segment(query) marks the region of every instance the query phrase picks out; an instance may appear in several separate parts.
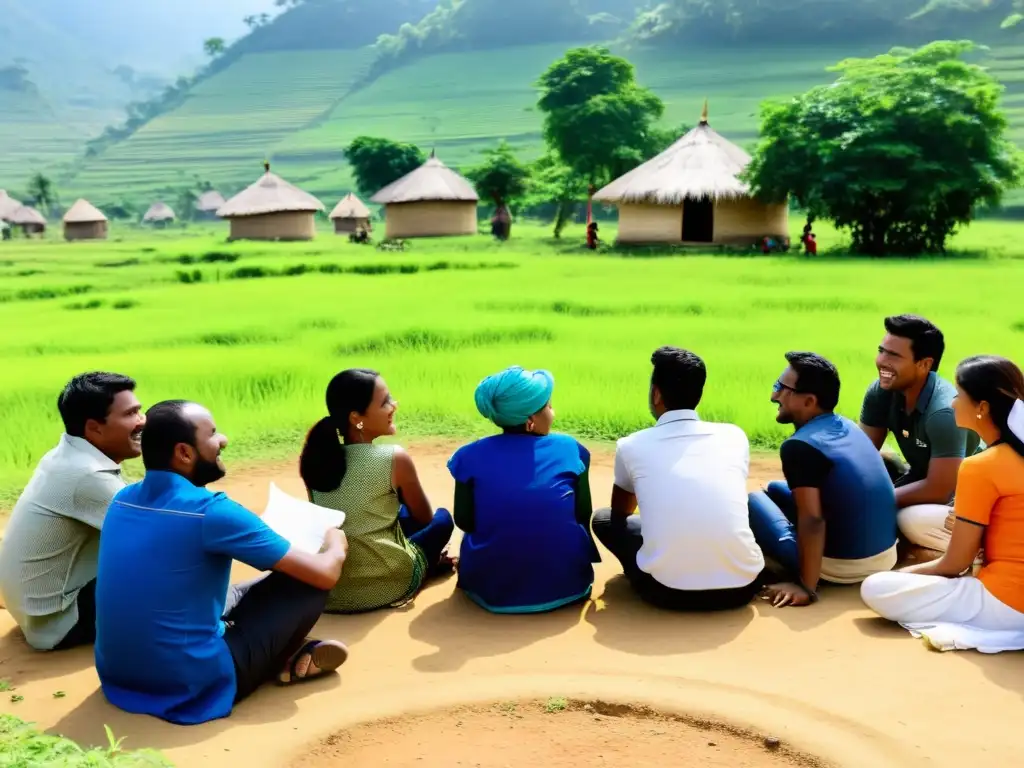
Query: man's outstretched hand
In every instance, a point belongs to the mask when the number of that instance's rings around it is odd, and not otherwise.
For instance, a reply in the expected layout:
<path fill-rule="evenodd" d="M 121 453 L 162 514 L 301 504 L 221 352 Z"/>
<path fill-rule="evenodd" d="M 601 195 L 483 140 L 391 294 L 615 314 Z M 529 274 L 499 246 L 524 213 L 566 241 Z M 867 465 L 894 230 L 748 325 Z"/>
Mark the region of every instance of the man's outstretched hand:
<path fill-rule="evenodd" d="M 793 583 L 780 583 L 765 587 L 761 594 L 762 598 L 771 602 L 774 607 L 779 608 L 789 606 L 799 607 L 809 605 L 813 602 L 810 594 L 800 585 Z"/>

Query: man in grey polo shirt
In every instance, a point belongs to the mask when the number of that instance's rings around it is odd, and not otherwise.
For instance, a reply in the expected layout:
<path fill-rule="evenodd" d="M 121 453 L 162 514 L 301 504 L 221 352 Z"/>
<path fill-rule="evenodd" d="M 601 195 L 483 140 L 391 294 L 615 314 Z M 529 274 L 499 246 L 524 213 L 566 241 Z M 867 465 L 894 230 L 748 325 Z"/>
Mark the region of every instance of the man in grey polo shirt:
<path fill-rule="evenodd" d="M 32 647 L 41 650 L 58 650 L 95 642 L 95 591 L 100 531 L 108 508 L 115 494 L 124 487 L 120 466 L 123 461 L 141 456 L 141 434 L 145 419 L 135 392 L 135 380 L 118 374 L 95 372 L 78 375 L 66 385 L 57 403 L 66 430 L 56 447 L 44 456 L 16 504 L 0 544 L 0 597 Z"/>
<path fill-rule="evenodd" d="M 906 463 L 893 456 L 886 456 L 886 463 L 895 484 L 899 526 L 902 536 L 913 545 L 940 552 L 948 548 L 950 533 L 946 526 L 961 462 L 977 450 L 979 442 L 977 434 L 957 427 L 952 408 L 956 387 L 936 374 L 945 351 L 943 333 L 929 321 L 916 315 L 901 315 L 885 318 L 886 334 L 879 348 L 876 366 L 880 376 L 866 392 L 860 417 L 861 427 L 880 450 L 892 432 Z"/>

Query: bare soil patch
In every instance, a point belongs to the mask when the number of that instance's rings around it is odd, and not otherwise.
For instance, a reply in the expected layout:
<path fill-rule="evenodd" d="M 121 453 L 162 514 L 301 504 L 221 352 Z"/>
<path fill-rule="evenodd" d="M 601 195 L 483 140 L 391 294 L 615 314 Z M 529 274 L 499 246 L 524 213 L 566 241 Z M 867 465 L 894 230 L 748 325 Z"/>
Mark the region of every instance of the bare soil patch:
<path fill-rule="evenodd" d="M 553 698 L 458 708 L 375 721 L 327 737 L 317 748 L 293 762 L 292 768 L 324 768 L 342 765 L 353 768 L 448 766 L 467 766 L 475 768 L 502 768 L 524 766 L 550 766 L 558 768 L 592 768 L 596 766 L 662 767 L 672 765 L 738 768 L 824 767 L 827 763 L 793 749 L 775 739 L 721 723 L 658 712 L 647 707 Z"/>

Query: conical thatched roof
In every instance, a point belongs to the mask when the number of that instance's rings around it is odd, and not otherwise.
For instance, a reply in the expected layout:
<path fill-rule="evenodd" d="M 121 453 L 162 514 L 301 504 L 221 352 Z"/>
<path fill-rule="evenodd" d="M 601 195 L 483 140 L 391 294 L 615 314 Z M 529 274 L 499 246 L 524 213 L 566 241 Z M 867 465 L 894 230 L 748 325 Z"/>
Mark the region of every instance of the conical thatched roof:
<path fill-rule="evenodd" d="M 143 222 L 152 222 L 157 223 L 162 222 L 173 221 L 176 217 L 174 212 L 165 202 L 159 201 L 151 205 L 143 217 Z"/>
<path fill-rule="evenodd" d="M 11 214 L 21 206 L 20 202 L 9 196 L 5 190 L 0 190 L 0 219 L 6 220 L 10 214 Z"/>
<path fill-rule="evenodd" d="M 211 213 L 215 212 L 227 202 L 217 190 L 212 190 L 203 193 L 198 198 L 195 207 L 198 212 Z"/>
<path fill-rule="evenodd" d="M 307 212 L 324 211 L 325 207 L 318 199 L 287 182 L 271 172 L 267 163 L 266 172 L 259 180 L 229 200 L 217 210 L 216 215 L 223 218 L 242 217 L 287 212 Z"/>
<path fill-rule="evenodd" d="M 370 219 L 371 213 L 367 206 L 353 193 L 348 193 L 337 205 L 330 214 L 331 220 L 340 219 Z"/>
<path fill-rule="evenodd" d="M 744 197 L 750 194 L 748 185 L 737 178 L 752 159 L 743 149 L 725 139 L 708 125 L 706 107 L 700 123 L 663 152 L 602 188 L 594 196 L 595 200 L 613 203 L 648 203 L 679 206 L 686 198 L 699 199 L 706 196 L 715 199 Z"/>
<path fill-rule="evenodd" d="M 420 167 L 377 192 L 370 200 L 375 203 L 385 204 L 408 203 L 426 201 L 456 201 L 477 202 L 479 198 L 470 182 L 446 166 L 432 154 L 431 157 Z"/>
<path fill-rule="evenodd" d="M 78 199 L 66 213 L 63 218 L 64 223 L 85 223 L 106 222 L 107 218 L 104 214 L 90 203 L 84 199 Z"/>
<path fill-rule="evenodd" d="M 32 207 L 21 205 L 5 218 L 12 224 L 23 226 L 30 225 L 46 226 L 47 222 L 45 218 L 39 211 Z"/>

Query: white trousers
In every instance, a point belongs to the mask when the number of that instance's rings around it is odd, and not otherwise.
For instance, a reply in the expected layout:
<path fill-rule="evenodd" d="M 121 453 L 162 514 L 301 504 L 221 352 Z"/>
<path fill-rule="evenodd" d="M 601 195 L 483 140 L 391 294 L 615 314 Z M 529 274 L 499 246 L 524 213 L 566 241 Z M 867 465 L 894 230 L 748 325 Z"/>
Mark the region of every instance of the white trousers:
<path fill-rule="evenodd" d="M 1006 605 L 992 595 L 978 579 L 972 576 L 953 578 L 897 572 L 888 572 L 871 575 L 861 584 L 861 596 L 866 605 L 882 617 L 901 624 L 916 636 L 925 636 L 933 647 L 944 650 L 973 648 L 985 652 L 1024 649 L 1024 614 Z"/>
<path fill-rule="evenodd" d="M 945 529 L 945 521 L 951 509 L 948 505 L 934 504 L 926 504 L 907 507 L 898 511 L 897 520 L 898 526 L 902 537 L 917 546 L 944 552 L 948 549 L 951 533 Z"/>

